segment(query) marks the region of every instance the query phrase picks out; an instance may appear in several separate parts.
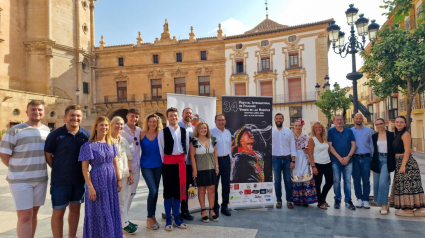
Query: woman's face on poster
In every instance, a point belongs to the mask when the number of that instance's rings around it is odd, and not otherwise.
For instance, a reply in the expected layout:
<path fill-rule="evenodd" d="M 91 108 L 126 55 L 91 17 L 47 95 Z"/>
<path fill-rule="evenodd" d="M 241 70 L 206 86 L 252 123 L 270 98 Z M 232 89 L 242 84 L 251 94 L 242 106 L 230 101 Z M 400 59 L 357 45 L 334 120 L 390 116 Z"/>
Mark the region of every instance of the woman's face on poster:
<path fill-rule="evenodd" d="M 244 132 L 240 139 L 240 143 L 242 148 L 248 150 L 253 150 L 253 147 L 255 143 L 255 140 L 253 135 L 251 131 L 248 131 Z"/>

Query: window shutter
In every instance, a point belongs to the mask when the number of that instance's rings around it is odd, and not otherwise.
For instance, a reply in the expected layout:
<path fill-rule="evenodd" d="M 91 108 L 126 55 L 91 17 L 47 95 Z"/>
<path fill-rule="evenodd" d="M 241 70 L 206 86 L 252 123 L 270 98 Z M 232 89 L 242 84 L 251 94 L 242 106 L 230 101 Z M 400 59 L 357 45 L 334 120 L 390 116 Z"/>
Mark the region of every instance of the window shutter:
<path fill-rule="evenodd" d="M 288 79 L 288 88 L 289 98 L 289 102 L 302 101 L 302 95 L 301 82 L 301 78 L 291 78 L 293 79 Z"/>
<path fill-rule="evenodd" d="M 246 83 L 238 83 L 234 84 L 235 88 L 235 96 L 246 96 Z"/>
<path fill-rule="evenodd" d="M 273 96 L 273 88 L 272 81 L 262 81 L 264 82 L 260 82 L 261 96 Z"/>

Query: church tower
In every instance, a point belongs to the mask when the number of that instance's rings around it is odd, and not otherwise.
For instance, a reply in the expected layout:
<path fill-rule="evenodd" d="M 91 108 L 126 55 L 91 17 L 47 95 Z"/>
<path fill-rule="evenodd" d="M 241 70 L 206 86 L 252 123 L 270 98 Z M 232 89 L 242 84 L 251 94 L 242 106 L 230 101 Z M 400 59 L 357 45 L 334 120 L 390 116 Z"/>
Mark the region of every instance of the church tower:
<path fill-rule="evenodd" d="M 6 7 L 9 9 L 2 9 L 3 31 L 0 37 L 3 41 L 0 46 L 5 48 L 5 63 L 9 66 L 0 68 L 0 88 L 4 88 L 69 98 L 76 103 L 83 105 L 91 104 L 92 87 L 94 59 L 94 0 L 7 0 Z"/>

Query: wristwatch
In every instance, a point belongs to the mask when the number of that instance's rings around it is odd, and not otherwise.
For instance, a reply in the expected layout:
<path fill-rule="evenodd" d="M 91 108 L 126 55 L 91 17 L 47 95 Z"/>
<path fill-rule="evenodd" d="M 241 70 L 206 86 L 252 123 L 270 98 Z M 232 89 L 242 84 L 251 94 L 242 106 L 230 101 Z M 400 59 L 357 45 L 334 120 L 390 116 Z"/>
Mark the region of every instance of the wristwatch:
<path fill-rule="evenodd" d="M 291 161 L 291 163 L 295 163 L 295 161 Z"/>
<path fill-rule="evenodd" d="M 347 156 L 351 159 L 353 157 L 350 155 Z"/>
<path fill-rule="evenodd" d="M 313 165 L 312 164 L 312 168 L 315 168 L 317 166 Z"/>

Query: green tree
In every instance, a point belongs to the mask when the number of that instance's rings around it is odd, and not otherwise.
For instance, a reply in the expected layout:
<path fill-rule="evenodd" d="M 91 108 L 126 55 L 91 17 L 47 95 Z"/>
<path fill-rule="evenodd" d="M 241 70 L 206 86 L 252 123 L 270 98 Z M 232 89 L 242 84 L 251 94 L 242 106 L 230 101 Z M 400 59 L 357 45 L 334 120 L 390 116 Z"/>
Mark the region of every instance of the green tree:
<path fill-rule="evenodd" d="M 414 31 L 407 30 L 402 28 L 397 24 L 392 25 L 391 27 L 385 26 L 378 32 L 378 39 L 370 49 L 369 52 L 362 52 L 362 56 L 364 60 L 363 72 L 368 74 L 370 81 L 364 84 L 372 87 L 375 94 L 381 98 L 386 98 L 393 93 L 400 93 L 407 97 L 407 106 L 406 110 L 407 128 L 410 129 L 410 121 L 413 101 L 415 96 L 424 92 L 425 78 L 425 25 L 422 21 Z M 405 14 L 408 14 L 412 6 L 410 1 L 402 0 L 396 0 L 392 1 L 383 1 L 387 4 L 386 8 L 393 12 L 395 20 L 404 19 Z M 402 4 L 397 6 L 393 4 Z"/>
<path fill-rule="evenodd" d="M 383 14 L 389 16 L 393 15 L 394 16 L 392 20 L 396 23 L 400 23 L 404 21 L 405 17 L 410 15 L 410 10 L 414 7 L 413 2 L 415 1 L 409 0 L 383 0 L 384 5 L 380 7 L 389 11 Z M 421 16 L 418 20 L 417 18 L 418 25 L 420 24 L 424 24 L 425 22 L 425 14 L 420 14 L 422 15 Z M 422 5 L 422 13 L 425 11 L 425 2 L 423 2 Z"/>
<path fill-rule="evenodd" d="M 320 99 L 319 100 L 315 102 L 315 105 L 320 108 L 325 115 L 329 122 L 332 118 L 332 116 L 335 116 L 337 111 L 339 110 L 343 110 L 344 112 L 350 107 L 350 103 L 351 103 L 350 99 L 345 96 L 346 92 L 345 89 L 339 87 L 341 86 L 336 86 L 333 90 L 330 90 L 326 91 L 320 95 Z"/>

